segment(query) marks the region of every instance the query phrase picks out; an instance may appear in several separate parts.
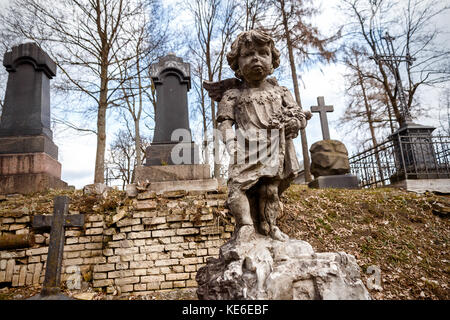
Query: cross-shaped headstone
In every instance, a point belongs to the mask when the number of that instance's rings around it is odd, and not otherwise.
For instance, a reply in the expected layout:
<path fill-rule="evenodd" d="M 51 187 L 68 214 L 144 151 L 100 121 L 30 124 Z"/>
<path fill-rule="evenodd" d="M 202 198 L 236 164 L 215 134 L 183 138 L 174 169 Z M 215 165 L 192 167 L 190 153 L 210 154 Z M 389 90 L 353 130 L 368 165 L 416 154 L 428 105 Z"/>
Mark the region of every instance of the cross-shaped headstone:
<path fill-rule="evenodd" d="M 319 113 L 320 117 L 323 140 L 329 140 L 330 138 L 327 116 L 327 112 L 333 112 L 334 110 L 333 106 L 332 105 L 326 106 L 324 100 L 324 96 L 319 96 L 321 97 L 317 97 L 318 106 L 311 106 L 311 112 Z"/>
<path fill-rule="evenodd" d="M 50 236 L 50 240 L 46 265 L 46 271 L 42 290 L 40 294 L 29 299 L 38 300 L 46 299 L 59 300 L 71 299 L 70 298 L 60 293 L 60 287 L 61 271 L 65 237 L 65 227 L 80 227 L 84 225 L 84 215 L 68 215 L 69 199 L 67 196 L 57 196 L 54 200 L 54 212 L 53 216 L 43 215 L 35 216 L 33 220 L 33 228 L 51 227 Z"/>

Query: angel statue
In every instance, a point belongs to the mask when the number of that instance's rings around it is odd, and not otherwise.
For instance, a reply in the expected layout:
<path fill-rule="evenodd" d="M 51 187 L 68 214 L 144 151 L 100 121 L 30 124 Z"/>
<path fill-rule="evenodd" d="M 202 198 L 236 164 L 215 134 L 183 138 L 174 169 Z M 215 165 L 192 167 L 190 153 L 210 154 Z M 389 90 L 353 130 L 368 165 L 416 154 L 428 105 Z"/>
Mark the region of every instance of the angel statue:
<path fill-rule="evenodd" d="M 310 112 L 301 110 L 286 87 L 279 86 L 275 78 L 267 78 L 280 64 L 280 53 L 275 47 L 273 39 L 263 30 L 250 30 L 240 33 L 232 44 L 231 51 L 227 53 L 227 60 L 236 77 L 217 82 L 203 82 L 204 87 L 214 101 L 219 102 L 217 120 L 221 138 L 225 145 L 230 156 L 227 204 L 236 221 L 236 230 L 233 237 L 248 239 L 253 234 L 258 233 L 285 242 L 289 237 L 276 226 L 276 218 L 281 209 L 279 198 L 282 193 L 289 185 L 300 169 L 292 139 L 296 138 L 300 129 L 304 129 L 311 116 Z"/>

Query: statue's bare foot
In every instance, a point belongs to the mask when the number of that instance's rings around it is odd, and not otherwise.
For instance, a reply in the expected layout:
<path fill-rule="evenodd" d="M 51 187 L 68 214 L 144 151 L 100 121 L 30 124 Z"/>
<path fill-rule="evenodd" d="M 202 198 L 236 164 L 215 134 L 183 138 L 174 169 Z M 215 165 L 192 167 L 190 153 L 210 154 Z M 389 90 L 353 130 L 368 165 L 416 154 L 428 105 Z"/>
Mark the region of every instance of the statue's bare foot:
<path fill-rule="evenodd" d="M 259 226 L 259 230 L 263 235 L 268 236 L 270 233 L 271 228 L 270 227 L 269 223 L 265 221 L 261 221 Z"/>
<path fill-rule="evenodd" d="M 277 226 L 274 226 L 271 228 L 270 235 L 274 240 L 284 241 L 283 242 L 288 240 L 289 238 L 289 236 L 282 232 Z"/>
<path fill-rule="evenodd" d="M 248 242 L 252 240 L 256 235 L 256 231 L 253 225 L 241 225 L 234 236 L 235 240 L 241 242 Z"/>

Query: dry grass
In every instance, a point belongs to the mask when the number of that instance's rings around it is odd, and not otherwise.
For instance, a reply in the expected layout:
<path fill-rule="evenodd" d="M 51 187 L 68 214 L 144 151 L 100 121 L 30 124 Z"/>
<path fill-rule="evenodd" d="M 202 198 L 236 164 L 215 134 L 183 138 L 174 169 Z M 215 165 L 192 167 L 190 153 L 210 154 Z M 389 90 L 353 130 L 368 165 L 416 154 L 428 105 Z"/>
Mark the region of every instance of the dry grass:
<path fill-rule="evenodd" d="M 333 189 L 316 190 L 293 184 L 283 195 L 284 215 L 277 220 L 282 230 L 292 237 L 304 240 L 310 243 L 317 252 L 332 251 L 343 251 L 354 255 L 362 270 L 363 282 L 373 275 L 366 273 L 369 266 L 378 266 L 381 271 L 381 291 L 371 290 L 372 296 L 376 299 L 450 299 L 449 280 L 449 253 L 448 249 L 450 232 L 448 217 L 439 216 L 432 210 L 438 207 L 450 208 L 450 197 L 431 194 L 420 195 L 394 189 L 353 190 Z"/>

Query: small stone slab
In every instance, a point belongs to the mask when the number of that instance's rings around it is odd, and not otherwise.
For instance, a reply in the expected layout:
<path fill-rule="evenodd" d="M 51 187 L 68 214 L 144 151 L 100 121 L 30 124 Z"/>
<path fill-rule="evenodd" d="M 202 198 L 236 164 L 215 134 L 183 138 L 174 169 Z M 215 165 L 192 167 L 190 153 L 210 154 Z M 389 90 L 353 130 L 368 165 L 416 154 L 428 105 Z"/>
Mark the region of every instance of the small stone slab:
<path fill-rule="evenodd" d="M 315 179 L 307 185 L 311 188 L 332 188 L 353 189 L 359 189 L 358 180 L 357 176 L 350 174 L 344 175 L 321 176 Z"/>

